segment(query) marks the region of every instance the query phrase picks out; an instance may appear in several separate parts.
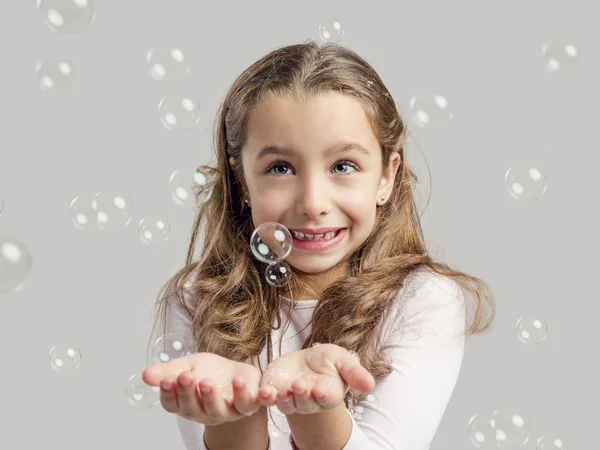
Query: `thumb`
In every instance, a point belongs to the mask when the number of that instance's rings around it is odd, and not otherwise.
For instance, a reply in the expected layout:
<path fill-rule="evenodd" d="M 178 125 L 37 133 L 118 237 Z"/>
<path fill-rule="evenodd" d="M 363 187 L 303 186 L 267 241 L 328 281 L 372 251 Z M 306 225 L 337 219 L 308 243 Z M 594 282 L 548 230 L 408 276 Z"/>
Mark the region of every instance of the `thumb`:
<path fill-rule="evenodd" d="M 374 388 L 376 383 L 374 378 L 364 366 L 360 363 L 359 359 L 346 351 L 339 355 L 335 363 L 336 368 L 343 379 L 348 386 L 360 392 L 371 392 Z"/>

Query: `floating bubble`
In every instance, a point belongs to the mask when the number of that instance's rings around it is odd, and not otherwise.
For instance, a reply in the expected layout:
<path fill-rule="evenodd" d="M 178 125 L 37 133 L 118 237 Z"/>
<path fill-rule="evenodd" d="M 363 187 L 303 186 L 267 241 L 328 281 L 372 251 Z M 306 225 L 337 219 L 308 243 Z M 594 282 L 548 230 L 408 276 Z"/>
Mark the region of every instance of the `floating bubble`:
<path fill-rule="evenodd" d="M 38 76 L 39 80 L 39 86 L 42 91 L 51 91 L 49 90 L 61 91 L 69 88 L 73 85 L 75 78 L 75 72 L 72 64 L 64 60 L 53 58 L 36 63 L 35 72 Z"/>
<path fill-rule="evenodd" d="M 491 415 L 481 415 L 475 414 L 470 420 L 467 426 L 467 433 L 471 442 L 474 447 L 487 450 L 491 450 L 496 448 L 495 441 L 496 443 L 496 433 Z"/>
<path fill-rule="evenodd" d="M 519 318 L 516 324 L 515 330 L 517 338 L 524 344 L 536 344 L 541 342 L 547 338 L 548 326 L 546 322 L 542 317 L 535 316 L 533 317 L 523 317 Z"/>
<path fill-rule="evenodd" d="M 71 34 L 72 33 L 80 33 L 86 30 L 93 22 L 95 18 L 95 0 L 37 0 L 37 9 L 40 16 L 48 28 L 54 32 Z"/>
<path fill-rule="evenodd" d="M 198 204 L 204 203 L 211 197 L 216 174 L 215 170 L 207 166 L 199 166 L 191 177 L 191 181 L 185 174 L 185 172 L 177 170 L 172 173 L 169 180 L 171 191 L 171 195 L 174 201 L 179 205 L 183 206 L 187 204 L 191 204 L 194 195 Z"/>
<path fill-rule="evenodd" d="M 284 226 L 276 222 L 265 222 L 257 227 L 252 234 L 250 240 L 251 249 L 256 258 L 262 262 L 269 264 L 282 261 L 291 253 L 293 245 L 293 240 L 290 231 Z"/>
<path fill-rule="evenodd" d="M 150 408 L 156 405 L 160 402 L 160 387 L 147 385 L 143 380 L 141 374 L 133 374 L 127 382 L 125 390 L 127 400 L 133 407 L 139 409 Z"/>
<path fill-rule="evenodd" d="M 414 123 L 418 126 L 422 128 L 433 125 L 444 124 L 452 120 L 454 116 L 454 114 L 449 106 L 449 102 L 445 96 L 438 94 L 422 94 L 424 95 L 413 96 L 410 101 L 410 109 Z"/>
<path fill-rule="evenodd" d="M 521 164 L 510 167 L 505 174 L 505 180 L 508 190 L 509 195 L 515 200 L 532 201 L 538 200 L 547 190 L 547 176 L 545 172 L 536 165 L 530 164 Z"/>
<path fill-rule="evenodd" d="M 119 229 L 126 227 L 131 223 L 132 219 L 133 206 L 131 200 L 127 197 L 120 194 L 101 192 L 92 195 L 84 195 L 75 197 L 72 201 L 69 208 L 69 213 L 74 226 L 78 229 L 92 231 L 98 230 Z"/>
<path fill-rule="evenodd" d="M 470 420 L 467 427 L 467 433 L 472 443 L 475 447 L 488 450 L 495 449 L 512 449 L 525 444 L 529 441 L 531 434 L 531 424 L 527 416 L 518 412 L 496 410 L 492 414 L 474 415 Z"/>
<path fill-rule="evenodd" d="M 158 109 L 160 121 L 167 130 L 172 131 L 188 131 L 195 127 L 200 121 L 199 107 L 194 101 L 187 97 L 165 97 L 161 99 Z"/>
<path fill-rule="evenodd" d="M 150 75 L 157 81 L 163 81 L 167 80 L 172 81 L 178 80 L 190 73 L 190 68 L 185 60 L 184 52 L 181 49 L 172 47 L 174 48 L 154 48 L 148 51 L 146 58 Z"/>
<path fill-rule="evenodd" d="M 531 433 L 531 424 L 529 418 L 524 414 L 512 411 L 504 411 L 498 410 L 493 412 L 492 417 L 492 425 L 495 430 L 496 447 L 500 449 L 510 449 L 524 445 L 529 441 Z"/>
<path fill-rule="evenodd" d="M 164 243 L 169 239 L 171 230 L 170 223 L 166 220 L 154 218 L 143 218 L 138 227 L 138 233 L 143 243 L 151 245 Z"/>
<path fill-rule="evenodd" d="M 82 358 L 81 352 L 79 348 L 66 346 L 57 345 L 52 348 L 49 353 L 50 365 L 55 372 L 62 373 L 68 373 L 73 372 L 79 368 Z"/>
<path fill-rule="evenodd" d="M 7 234 L 0 234 L 0 294 L 4 294 L 14 292 L 21 287 L 22 282 L 28 277 L 32 270 L 32 258 L 25 244 L 15 237 Z"/>
<path fill-rule="evenodd" d="M 536 450 L 569 450 L 568 441 L 560 437 L 552 436 L 543 436 L 539 438 L 536 444 Z"/>
<path fill-rule="evenodd" d="M 153 357 L 156 363 L 162 363 L 171 361 L 173 359 L 177 359 L 185 356 L 190 353 L 188 343 L 185 342 L 184 338 L 177 334 L 173 333 L 167 333 L 167 334 L 160 336 L 156 341 L 153 347 Z"/>
<path fill-rule="evenodd" d="M 548 73 L 554 73 L 560 71 L 570 71 L 578 68 L 581 62 L 582 56 L 580 49 L 574 43 L 560 42 L 554 42 L 554 43 L 542 45 L 542 56 L 545 64 L 545 68 Z"/>
<path fill-rule="evenodd" d="M 329 17 L 322 21 L 319 27 L 319 33 L 321 40 L 325 43 L 336 43 L 341 41 L 345 33 L 341 23 L 338 19 L 333 17 Z"/>
<path fill-rule="evenodd" d="M 265 270 L 265 276 L 266 280 L 271 286 L 280 287 L 287 285 L 290 275 L 290 269 L 288 265 L 284 262 L 280 261 L 280 262 L 271 263 Z"/>
<path fill-rule="evenodd" d="M 0 216 L 1 216 L 4 210 L 4 202 L 1 198 L 0 200 Z"/>

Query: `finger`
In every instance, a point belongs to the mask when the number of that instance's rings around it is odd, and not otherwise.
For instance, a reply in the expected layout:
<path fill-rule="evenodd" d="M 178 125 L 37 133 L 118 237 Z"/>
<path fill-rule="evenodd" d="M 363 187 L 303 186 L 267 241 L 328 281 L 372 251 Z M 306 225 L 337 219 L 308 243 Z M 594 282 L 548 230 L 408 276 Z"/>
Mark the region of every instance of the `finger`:
<path fill-rule="evenodd" d="M 239 414 L 233 410 L 225 400 L 220 389 L 216 385 L 214 381 L 210 378 L 204 378 L 199 384 L 204 410 L 208 416 L 223 421 L 224 418 L 231 419 L 232 413 Z"/>
<path fill-rule="evenodd" d="M 287 389 L 283 389 L 278 392 L 277 397 L 277 407 L 283 414 L 287 415 L 291 415 L 297 412 L 293 392 Z"/>
<path fill-rule="evenodd" d="M 276 405 L 277 389 L 270 385 L 264 385 L 259 390 L 259 401 L 261 405 L 267 407 Z"/>
<path fill-rule="evenodd" d="M 312 387 L 309 383 L 302 381 L 297 381 L 292 385 L 292 389 L 294 393 L 294 396 L 296 408 L 299 414 L 307 415 L 309 414 L 313 414 L 322 410 L 322 408 L 315 400 L 311 394 Z"/>
<path fill-rule="evenodd" d="M 177 397 L 176 388 L 174 380 L 170 379 L 163 379 L 160 384 L 160 402 L 162 406 L 167 412 L 174 413 L 179 413 L 179 406 Z"/>
<path fill-rule="evenodd" d="M 235 376 L 232 382 L 232 386 L 234 394 L 233 401 L 233 408 L 239 413 L 247 416 L 251 415 L 260 409 L 260 404 L 258 400 L 258 393 L 251 392 L 247 382 L 243 379 Z"/>
<path fill-rule="evenodd" d="M 167 377 L 171 377 L 175 378 L 185 371 L 191 371 L 191 364 L 187 358 L 178 358 L 165 363 L 153 364 L 146 368 L 142 373 L 142 378 L 145 383 L 150 386 L 159 386 L 161 380 Z"/>
<path fill-rule="evenodd" d="M 335 365 L 340 375 L 348 386 L 360 392 L 371 392 L 375 387 L 375 381 L 373 377 L 365 367 L 361 365 L 360 361 L 348 353 L 339 356 L 334 362 Z"/>
<path fill-rule="evenodd" d="M 186 371 L 180 374 L 177 378 L 177 394 L 179 406 L 179 411 L 182 416 L 188 418 L 196 418 L 202 415 L 205 415 L 199 396 L 197 382 L 191 372 Z"/>
<path fill-rule="evenodd" d="M 312 395 L 316 403 L 321 406 L 322 409 L 331 409 L 337 406 L 343 400 L 344 394 L 338 385 L 331 387 L 329 382 L 323 379 L 317 379 L 312 390 Z"/>

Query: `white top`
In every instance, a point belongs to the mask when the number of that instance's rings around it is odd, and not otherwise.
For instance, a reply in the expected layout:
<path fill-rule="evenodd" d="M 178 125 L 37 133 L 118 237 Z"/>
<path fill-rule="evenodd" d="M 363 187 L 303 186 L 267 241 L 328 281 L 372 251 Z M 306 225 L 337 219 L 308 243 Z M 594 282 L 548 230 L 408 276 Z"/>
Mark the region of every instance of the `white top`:
<path fill-rule="evenodd" d="M 454 281 L 423 267 L 408 275 L 398 295 L 398 300 L 383 329 L 385 344 L 393 346 L 387 350 L 393 369 L 387 378 L 377 383 L 373 392 L 358 405 L 354 414 L 348 412 L 352 420 L 352 434 L 343 450 L 428 450 L 437 430 L 457 382 L 464 354 L 466 316 L 463 292 Z M 272 331 L 272 350 L 274 360 L 278 355 L 279 340 L 283 331 L 282 354 L 299 350 L 311 331 L 310 323 L 317 300 L 297 301 L 289 322 L 285 320 L 293 302 L 281 297 L 282 328 Z M 277 407 L 269 407 L 278 429 L 269 418 L 270 450 L 291 450 L 287 420 Z M 203 441 L 204 425 L 175 415 L 186 450 L 207 450 Z M 192 342 L 190 321 L 183 312 L 170 305 L 167 309 L 167 333 L 176 333 Z M 259 356 L 263 369 L 267 367 L 267 351 L 265 347 Z"/>

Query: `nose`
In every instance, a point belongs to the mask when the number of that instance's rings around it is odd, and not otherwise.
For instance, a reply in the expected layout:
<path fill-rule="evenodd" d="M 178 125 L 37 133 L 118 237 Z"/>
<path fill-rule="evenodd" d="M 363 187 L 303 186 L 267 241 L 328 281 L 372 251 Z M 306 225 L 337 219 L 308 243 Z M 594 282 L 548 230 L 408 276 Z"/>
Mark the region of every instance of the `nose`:
<path fill-rule="evenodd" d="M 329 213 L 331 209 L 331 201 L 328 194 L 329 190 L 317 177 L 308 175 L 304 179 L 298 190 L 298 196 L 296 202 L 296 213 L 300 215 L 305 215 L 312 219 L 316 219 L 321 215 Z"/>

